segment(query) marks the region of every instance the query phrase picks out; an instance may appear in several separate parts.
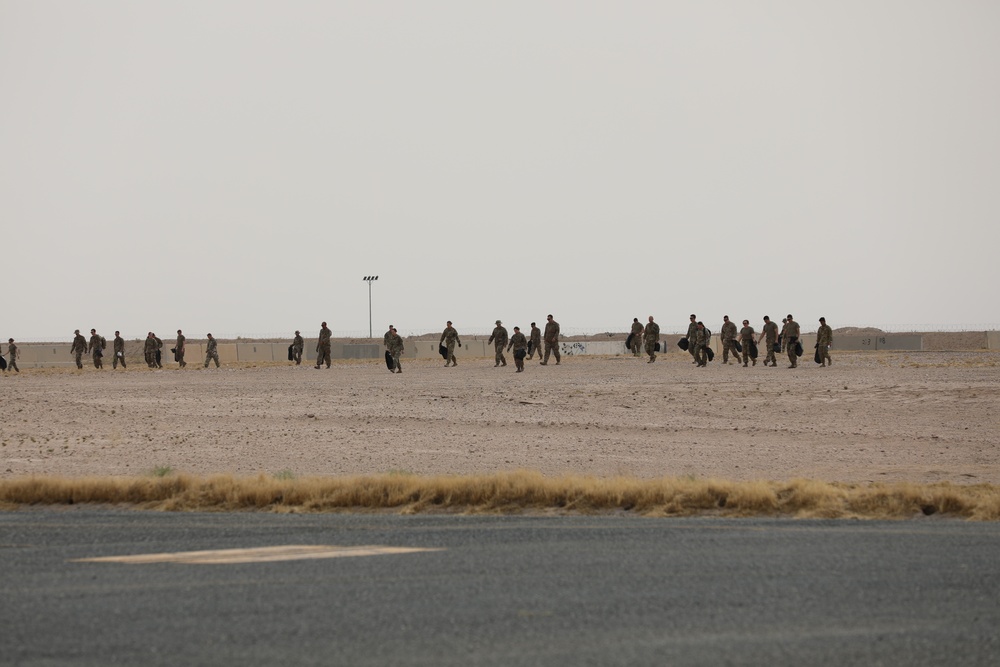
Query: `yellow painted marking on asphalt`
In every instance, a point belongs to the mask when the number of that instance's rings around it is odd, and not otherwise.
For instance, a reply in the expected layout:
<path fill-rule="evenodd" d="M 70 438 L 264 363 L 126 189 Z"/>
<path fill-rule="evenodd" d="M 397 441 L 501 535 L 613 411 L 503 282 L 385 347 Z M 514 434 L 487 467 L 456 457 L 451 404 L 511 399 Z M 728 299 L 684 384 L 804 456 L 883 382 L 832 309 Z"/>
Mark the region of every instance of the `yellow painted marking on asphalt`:
<path fill-rule="evenodd" d="M 347 557 L 413 553 L 417 552 L 440 551 L 444 549 L 392 547 L 374 545 L 345 547 L 322 545 L 287 545 L 281 546 L 252 548 L 164 553 L 75 559 L 70 562 L 99 562 L 137 564 L 168 563 L 195 564 L 236 564 Z"/>

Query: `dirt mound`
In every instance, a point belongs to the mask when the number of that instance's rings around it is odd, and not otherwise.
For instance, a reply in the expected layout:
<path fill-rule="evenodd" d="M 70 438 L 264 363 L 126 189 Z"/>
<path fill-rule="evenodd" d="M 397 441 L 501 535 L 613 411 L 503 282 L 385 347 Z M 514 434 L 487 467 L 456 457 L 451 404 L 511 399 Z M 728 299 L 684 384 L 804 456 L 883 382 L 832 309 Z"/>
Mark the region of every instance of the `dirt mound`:
<path fill-rule="evenodd" d="M 873 327 L 842 327 L 833 330 L 833 334 L 848 335 L 877 335 L 887 333 L 881 329 Z"/>

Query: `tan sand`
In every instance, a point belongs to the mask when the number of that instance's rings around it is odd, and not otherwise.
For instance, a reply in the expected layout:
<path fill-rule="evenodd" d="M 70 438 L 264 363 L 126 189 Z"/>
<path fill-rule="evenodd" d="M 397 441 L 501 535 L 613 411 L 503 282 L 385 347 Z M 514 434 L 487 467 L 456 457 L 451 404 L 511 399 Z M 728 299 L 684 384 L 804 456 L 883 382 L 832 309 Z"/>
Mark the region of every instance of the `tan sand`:
<path fill-rule="evenodd" d="M 559 366 L 528 362 L 525 373 L 493 367 L 492 360 L 465 361 L 448 370 L 438 361 L 406 362 L 403 374 L 390 375 L 381 362 L 342 362 L 330 370 L 286 366 L 169 370 L 27 370 L 0 378 L 3 423 L 0 427 L 0 478 L 34 475 L 143 475 L 160 466 L 190 473 L 333 475 L 403 471 L 420 474 L 459 474 L 534 468 L 549 476 L 563 474 L 714 477 L 734 480 L 811 478 L 852 482 L 886 481 L 1000 483 L 1000 354 L 987 352 L 835 353 L 833 368 L 821 369 L 805 358 L 800 369 L 722 366 L 718 359 L 706 369 L 694 368 L 687 355 L 673 353 L 651 365 L 638 358 L 565 357 Z"/>

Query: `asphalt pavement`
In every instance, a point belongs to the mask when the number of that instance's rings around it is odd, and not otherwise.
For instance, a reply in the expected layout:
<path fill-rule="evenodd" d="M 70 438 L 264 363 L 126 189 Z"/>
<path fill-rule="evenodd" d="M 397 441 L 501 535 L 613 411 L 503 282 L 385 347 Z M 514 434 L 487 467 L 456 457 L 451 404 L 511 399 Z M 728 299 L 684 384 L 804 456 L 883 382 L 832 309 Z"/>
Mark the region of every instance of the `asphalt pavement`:
<path fill-rule="evenodd" d="M 171 513 L 73 508 L 0 512 L 0 660 L 1 665 L 813 665 L 1000 665 L 1000 524 L 962 522 L 934 517 L 904 522 L 814 521 L 779 519 L 670 519 L 624 516 L 540 517 L 353 514 Z M 86 559 L 146 555 L 154 562 L 97 562 Z M 208 564 L 176 553 L 213 550 Z M 291 546 L 261 552 L 227 551 Z"/>

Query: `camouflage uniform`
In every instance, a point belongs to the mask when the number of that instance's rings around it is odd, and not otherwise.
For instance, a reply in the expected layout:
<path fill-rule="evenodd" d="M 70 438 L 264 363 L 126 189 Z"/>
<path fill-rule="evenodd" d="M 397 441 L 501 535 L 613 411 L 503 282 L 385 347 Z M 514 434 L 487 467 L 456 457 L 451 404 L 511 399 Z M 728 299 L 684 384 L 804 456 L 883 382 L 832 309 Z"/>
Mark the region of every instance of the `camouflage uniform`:
<path fill-rule="evenodd" d="M 220 368 L 219 358 L 217 348 L 217 340 L 213 337 L 209 337 L 206 346 L 206 358 L 203 367 L 208 368 L 210 361 L 214 361 L 216 368 Z"/>
<path fill-rule="evenodd" d="M 317 360 L 315 368 L 320 368 L 325 363 L 327 370 L 331 367 L 332 360 L 331 355 L 331 342 L 332 332 L 325 324 L 321 328 L 318 336 L 317 353 Z"/>
<path fill-rule="evenodd" d="M 157 367 L 156 358 L 156 351 L 158 350 L 157 339 L 150 333 L 144 343 L 144 358 L 148 367 L 152 369 Z"/>
<path fill-rule="evenodd" d="M 162 363 L 161 352 L 163 345 L 163 341 L 154 335 L 154 339 L 156 344 L 156 350 L 154 356 L 154 363 L 157 368 L 163 368 Z"/>
<path fill-rule="evenodd" d="M 508 346 L 508 351 L 514 349 L 514 359 L 517 372 L 522 372 L 524 368 L 524 359 L 528 346 L 528 340 L 518 329 L 511 337 Z M 519 356 L 518 351 L 523 351 L 524 356 Z"/>
<path fill-rule="evenodd" d="M 640 356 L 642 347 L 644 328 L 642 324 L 635 320 L 631 327 L 631 335 L 632 339 L 630 348 L 633 355 L 637 357 Z"/>
<path fill-rule="evenodd" d="M 644 333 L 644 339 L 645 351 L 649 358 L 648 363 L 654 363 L 656 358 L 655 349 L 655 344 L 659 341 L 660 331 L 659 325 L 652 321 L 651 321 L 645 326 Z"/>
<path fill-rule="evenodd" d="M 301 365 L 302 356 L 304 349 L 304 340 L 300 334 L 296 332 L 292 345 L 293 358 L 296 365 Z"/>
<path fill-rule="evenodd" d="M 488 344 L 493 343 L 495 347 L 495 367 L 507 365 L 504 354 L 504 349 L 509 340 L 507 331 L 497 320 L 497 325 L 493 331 L 488 341 Z"/>
<path fill-rule="evenodd" d="M 113 369 L 116 369 L 120 362 L 124 370 L 126 366 L 124 352 L 124 340 L 118 334 L 113 341 Z"/>
<path fill-rule="evenodd" d="M 19 369 L 16 363 L 16 360 L 18 356 L 18 349 L 14 342 L 10 341 L 8 345 L 8 365 L 7 370 L 13 370 L 19 373 Z"/>
<path fill-rule="evenodd" d="M 754 329 L 748 325 L 741 328 L 739 335 L 739 338 L 743 349 L 742 352 L 743 367 L 747 367 L 749 361 L 751 360 L 749 355 L 750 351 L 750 346 L 754 339 Z M 753 366 L 755 366 L 757 362 L 756 358 L 752 359 Z"/>
<path fill-rule="evenodd" d="M 776 361 L 774 347 L 778 337 L 778 326 L 776 322 L 772 321 L 767 321 L 763 327 L 762 334 L 765 340 L 767 353 L 764 364 L 766 367 L 769 361 L 772 366 L 776 366 Z"/>
<path fill-rule="evenodd" d="M 529 342 L 529 349 L 530 353 L 527 358 L 532 360 L 536 352 L 540 359 L 542 355 L 541 334 L 541 330 L 536 326 L 532 325 Z"/>
<path fill-rule="evenodd" d="M 185 367 L 186 363 L 184 359 L 186 338 L 182 333 L 178 333 L 176 341 L 175 351 L 175 358 L 181 368 Z"/>
<path fill-rule="evenodd" d="M 402 372 L 400 358 L 404 350 L 404 344 L 403 339 L 394 331 L 389 333 L 390 334 L 387 346 L 389 352 L 394 362 L 395 372 L 400 373 Z"/>
<path fill-rule="evenodd" d="M 77 332 L 72 344 L 71 351 L 75 356 L 76 365 L 78 369 L 83 369 L 82 359 L 82 355 L 87 352 L 87 341 L 82 335 Z"/>
<path fill-rule="evenodd" d="M 795 351 L 795 345 L 798 340 L 800 333 L 800 329 L 799 324 L 790 318 L 786 323 L 781 333 L 782 343 L 783 350 L 787 351 L 790 364 L 790 368 L 797 368 L 797 357 Z"/>
<path fill-rule="evenodd" d="M 696 322 L 692 321 L 689 325 L 686 336 L 689 344 L 688 351 L 694 359 L 693 363 L 697 363 L 696 352 L 697 326 Z"/>
<path fill-rule="evenodd" d="M 832 328 L 823 322 L 817 331 L 817 343 L 819 355 L 821 362 L 821 366 L 832 365 L 832 361 L 829 354 L 829 347 L 832 343 Z"/>
<path fill-rule="evenodd" d="M 720 337 L 723 349 L 723 363 L 728 365 L 730 352 L 732 352 L 733 358 L 738 361 L 739 359 L 739 353 L 736 352 L 735 346 L 735 342 L 737 334 L 737 325 L 733 322 L 727 319 L 722 326 L 720 332 Z"/>
<path fill-rule="evenodd" d="M 102 359 L 103 355 L 103 351 L 106 346 L 106 340 L 95 332 L 90 338 L 88 348 L 88 352 L 92 354 L 93 363 L 95 368 L 99 369 L 103 368 Z"/>
<path fill-rule="evenodd" d="M 696 328 L 695 337 L 695 360 L 698 366 L 704 367 L 708 364 L 707 348 L 710 343 L 711 331 L 704 327 Z"/>
<path fill-rule="evenodd" d="M 556 365 L 560 364 L 561 358 L 559 348 L 559 341 L 560 325 L 553 319 L 547 322 L 544 332 L 544 339 L 545 347 L 544 358 L 540 365 L 547 365 L 550 353 L 554 354 L 556 361 Z"/>
<path fill-rule="evenodd" d="M 456 330 L 449 324 L 444 330 L 439 341 L 439 345 L 443 344 L 447 347 L 446 367 L 450 365 L 457 366 L 457 360 L 455 359 L 454 352 L 456 344 L 461 347 L 459 336 Z"/>

